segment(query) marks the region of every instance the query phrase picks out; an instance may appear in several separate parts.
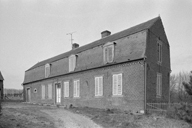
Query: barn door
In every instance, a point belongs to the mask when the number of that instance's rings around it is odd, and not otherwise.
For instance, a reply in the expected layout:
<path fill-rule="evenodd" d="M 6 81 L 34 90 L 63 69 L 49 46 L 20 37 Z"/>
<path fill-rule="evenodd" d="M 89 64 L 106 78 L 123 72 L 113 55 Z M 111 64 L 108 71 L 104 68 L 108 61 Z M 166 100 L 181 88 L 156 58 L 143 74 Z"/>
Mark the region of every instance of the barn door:
<path fill-rule="evenodd" d="M 60 104 L 61 102 L 61 83 L 55 83 L 56 93 L 55 92 L 56 96 L 55 95 L 56 98 L 56 104 Z"/>

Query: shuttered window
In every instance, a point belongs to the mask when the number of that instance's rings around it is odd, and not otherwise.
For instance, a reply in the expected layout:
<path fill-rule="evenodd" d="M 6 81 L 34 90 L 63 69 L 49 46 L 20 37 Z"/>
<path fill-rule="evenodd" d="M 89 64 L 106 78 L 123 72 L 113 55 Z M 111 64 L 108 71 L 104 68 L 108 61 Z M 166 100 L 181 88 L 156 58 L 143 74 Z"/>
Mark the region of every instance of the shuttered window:
<path fill-rule="evenodd" d="M 112 91 L 114 96 L 118 95 L 116 96 L 121 95 L 122 95 L 122 73 L 118 74 L 114 74 L 113 77 L 113 91 Z"/>
<path fill-rule="evenodd" d="M 104 63 L 109 63 L 113 62 L 114 56 L 114 44 L 110 43 L 108 44 L 106 44 L 103 49 L 103 57 Z"/>
<path fill-rule="evenodd" d="M 42 85 L 42 99 L 45 99 L 45 85 Z"/>
<path fill-rule="evenodd" d="M 79 97 L 80 95 L 80 81 L 79 80 L 75 80 L 74 83 L 74 95 L 73 93 L 74 97 Z"/>
<path fill-rule="evenodd" d="M 100 77 L 95 77 L 95 96 L 102 96 L 103 94 L 103 76 L 98 76 Z"/>
<path fill-rule="evenodd" d="M 45 67 L 45 78 L 47 78 L 50 74 L 50 64 L 46 64 Z"/>
<path fill-rule="evenodd" d="M 63 87 L 64 91 L 63 90 L 64 93 L 64 97 L 69 97 L 69 81 L 65 81 L 63 85 L 64 85 L 64 89 Z"/>
<path fill-rule="evenodd" d="M 161 64 L 162 62 L 162 43 L 158 38 L 157 43 L 157 47 L 158 45 L 157 50 L 157 52 L 158 56 L 157 54 L 158 58 L 158 64 Z"/>
<path fill-rule="evenodd" d="M 69 72 L 74 71 L 76 66 L 76 55 L 71 55 L 69 58 Z"/>
<path fill-rule="evenodd" d="M 161 97 L 162 95 L 162 74 L 161 73 L 157 73 L 157 78 L 156 87 L 156 91 L 157 97 Z"/>
<path fill-rule="evenodd" d="M 52 84 L 50 84 L 52 83 L 48 84 L 48 99 L 52 99 Z"/>

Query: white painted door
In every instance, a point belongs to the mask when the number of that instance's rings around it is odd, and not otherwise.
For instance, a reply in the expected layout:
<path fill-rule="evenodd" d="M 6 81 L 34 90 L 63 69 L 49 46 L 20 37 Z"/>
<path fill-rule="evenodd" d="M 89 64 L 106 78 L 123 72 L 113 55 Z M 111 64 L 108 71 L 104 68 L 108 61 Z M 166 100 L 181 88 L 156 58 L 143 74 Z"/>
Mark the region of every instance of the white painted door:
<path fill-rule="evenodd" d="M 55 84 L 56 86 L 56 103 L 59 104 L 61 103 L 61 83 L 57 83 Z"/>

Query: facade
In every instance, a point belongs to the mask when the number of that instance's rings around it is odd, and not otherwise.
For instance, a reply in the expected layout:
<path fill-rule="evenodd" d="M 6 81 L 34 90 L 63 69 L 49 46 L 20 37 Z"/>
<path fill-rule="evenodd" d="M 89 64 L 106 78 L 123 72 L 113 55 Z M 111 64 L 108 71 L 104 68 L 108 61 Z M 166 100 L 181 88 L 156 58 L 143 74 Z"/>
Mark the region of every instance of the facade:
<path fill-rule="evenodd" d="M 169 45 L 160 16 L 148 21 L 112 35 L 108 30 L 101 33 L 102 37 L 98 40 L 84 46 L 80 47 L 76 44 L 73 45 L 73 49 L 70 51 L 51 58 L 40 62 L 36 64 L 25 72 L 25 76 L 23 84 L 25 98 L 26 102 L 51 104 L 62 105 L 67 107 L 71 105 L 76 106 L 84 106 L 100 108 L 116 108 L 131 111 L 135 113 L 145 111 L 148 103 L 161 102 L 169 102 L 169 77 L 171 69 L 170 68 L 170 56 Z"/>
<path fill-rule="evenodd" d="M 3 99 L 3 87 L 4 89 L 3 84 L 4 79 L 0 71 L 0 100 Z"/>

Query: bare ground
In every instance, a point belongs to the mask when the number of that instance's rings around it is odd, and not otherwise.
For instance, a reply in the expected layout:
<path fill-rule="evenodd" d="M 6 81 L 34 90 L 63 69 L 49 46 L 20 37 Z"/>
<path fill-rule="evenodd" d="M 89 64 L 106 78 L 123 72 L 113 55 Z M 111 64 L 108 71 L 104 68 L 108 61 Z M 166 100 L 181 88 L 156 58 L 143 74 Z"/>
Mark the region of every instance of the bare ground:
<path fill-rule="evenodd" d="M 58 108 L 53 108 L 45 106 L 32 105 L 21 103 L 3 103 L 2 107 L 3 107 L 2 111 L 2 115 L 0 117 L 0 128 L 102 128 L 102 127 L 94 123 L 93 121 L 86 117 L 82 115 L 76 114 L 66 110 Z"/>
<path fill-rule="evenodd" d="M 165 116 L 153 115 L 132 115 L 128 113 L 116 110 L 109 110 L 90 108 L 85 107 L 83 108 L 74 108 L 66 109 L 47 106 L 31 105 L 32 104 L 9 102 L 11 103 L 4 102 L 2 106 L 3 107 L 2 112 L 3 113 L 0 117 L 0 128 L 191 128 L 192 126 L 184 121 L 166 118 Z"/>

